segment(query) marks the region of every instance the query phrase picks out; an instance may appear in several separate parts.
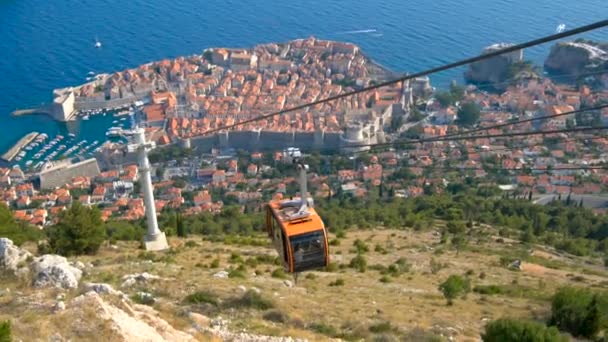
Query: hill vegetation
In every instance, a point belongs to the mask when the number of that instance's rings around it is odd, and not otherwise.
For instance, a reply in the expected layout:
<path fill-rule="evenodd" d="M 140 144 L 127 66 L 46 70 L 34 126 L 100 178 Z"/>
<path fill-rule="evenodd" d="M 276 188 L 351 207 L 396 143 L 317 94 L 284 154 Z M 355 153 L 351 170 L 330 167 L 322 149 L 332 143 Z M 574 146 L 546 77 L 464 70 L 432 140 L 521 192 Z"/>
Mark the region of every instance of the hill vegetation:
<path fill-rule="evenodd" d="M 189 326 L 189 317 L 182 312 L 197 313 L 215 319 L 228 316 L 230 330 L 246 330 L 265 335 L 297 336 L 310 339 L 339 338 L 347 340 L 404 339 L 482 338 L 486 341 L 564 340 L 564 334 L 591 339 L 602 337 L 608 325 L 608 298 L 605 291 L 608 275 L 602 262 L 607 252 L 608 220 L 574 204 L 555 202 L 543 207 L 520 199 L 505 198 L 493 188 L 453 184 L 444 193 L 405 199 L 392 197 L 390 189 L 383 189 L 362 200 L 340 192 L 332 198 L 317 200 L 317 207 L 330 232 L 331 264 L 324 270 L 303 275 L 296 284 L 283 271 L 263 230 L 265 214 L 255 209 L 228 206 L 219 214 L 184 216 L 171 210 L 160 213 L 159 224 L 169 237 L 172 248 L 163 254 L 140 251 L 140 242 L 145 231 L 144 222 L 100 222 L 97 209 L 72 206 L 45 234 L 15 223 L 7 208 L 0 208 L 0 228 L 5 236 L 15 239 L 32 251 L 61 253 L 90 266 L 85 273 L 85 282 L 105 283 L 124 290 L 131 301 L 151 306 L 177 327 Z M 15 311 L 19 302 L 12 293 L 23 293 L 25 303 L 39 301 L 40 294 L 26 282 L 0 276 L 0 288 L 13 289 L 0 295 L 0 321 L 10 319 L 12 324 L 8 329 L 18 338 L 23 338 L 38 320 L 56 321 L 54 317 L 33 309 L 34 320 L 27 318 L 28 310 Z M 134 273 L 151 273 L 160 280 L 125 288 L 123 276 Z M 71 328 L 57 326 L 63 337 L 72 336 Z M 52 336 L 48 326 L 39 336 Z M 56 294 L 48 293 L 51 307 Z"/>

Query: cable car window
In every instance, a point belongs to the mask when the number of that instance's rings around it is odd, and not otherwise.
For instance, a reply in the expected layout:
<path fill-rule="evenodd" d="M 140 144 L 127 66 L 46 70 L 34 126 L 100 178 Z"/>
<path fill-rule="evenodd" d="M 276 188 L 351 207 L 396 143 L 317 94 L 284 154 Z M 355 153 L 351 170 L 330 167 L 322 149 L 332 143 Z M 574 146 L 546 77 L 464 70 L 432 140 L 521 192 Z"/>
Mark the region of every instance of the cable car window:
<path fill-rule="evenodd" d="M 325 248 L 325 238 L 323 230 L 319 230 L 314 232 L 297 235 L 290 238 L 291 245 L 294 259 L 294 271 L 301 271 L 312 268 L 325 266 L 326 257 Z"/>

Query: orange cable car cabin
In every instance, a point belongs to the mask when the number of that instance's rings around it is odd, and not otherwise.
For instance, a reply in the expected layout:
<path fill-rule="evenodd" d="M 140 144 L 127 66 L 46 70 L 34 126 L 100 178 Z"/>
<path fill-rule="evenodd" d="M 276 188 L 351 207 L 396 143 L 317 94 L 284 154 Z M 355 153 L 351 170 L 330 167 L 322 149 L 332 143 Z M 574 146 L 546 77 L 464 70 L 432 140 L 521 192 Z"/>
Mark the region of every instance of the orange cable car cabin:
<path fill-rule="evenodd" d="M 267 207 L 267 231 L 273 242 L 274 246 L 277 250 L 287 272 L 296 273 L 326 267 L 329 262 L 329 253 L 326 230 L 322 219 L 313 208 L 309 207 L 299 199 L 270 201 Z"/>

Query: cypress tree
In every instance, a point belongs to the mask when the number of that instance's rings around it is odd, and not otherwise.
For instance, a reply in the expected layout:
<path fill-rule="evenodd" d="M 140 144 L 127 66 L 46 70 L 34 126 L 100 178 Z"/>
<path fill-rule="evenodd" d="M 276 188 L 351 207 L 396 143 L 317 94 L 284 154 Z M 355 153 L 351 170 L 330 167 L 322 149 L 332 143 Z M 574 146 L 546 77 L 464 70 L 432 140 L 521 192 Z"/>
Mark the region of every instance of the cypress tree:
<path fill-rule="evenodd" d="M 182 218 L 180 213 L 177 213 L 176 220 L 176 225 L 177 235 L 180 237 L 185 237 L 186 235 L 185 229 L 184 227 Z"/>

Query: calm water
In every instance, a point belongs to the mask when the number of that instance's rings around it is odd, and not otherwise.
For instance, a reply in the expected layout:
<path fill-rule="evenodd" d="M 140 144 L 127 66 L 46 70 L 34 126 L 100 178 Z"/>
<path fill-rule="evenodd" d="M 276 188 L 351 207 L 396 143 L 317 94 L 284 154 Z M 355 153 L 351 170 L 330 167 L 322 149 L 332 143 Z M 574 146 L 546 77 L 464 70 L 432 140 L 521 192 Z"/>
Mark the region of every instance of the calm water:
<path fill-rule="evenodd" d="M 351 41 L 360 45 L 367 54 L 382 64 L 396 71 L 417 71 L 453 60 L 477 54 L 485 46 L 498 41 L 521 42 L 538 36 L 552 33 L 560 23 L 573 27 L 608 18 L 608 0 L 602 0 L 458 0 L 385 0 L 310 0 L 288 1 L 258 0 L 254 1 L 238 0 L 132 0 L 128 1 L 106 0 L 0 0 L 0 110 L 0 151 L 4 151 L 24 134 L 33 130 L 53 134 L 66 133 L 68 128 L 43 116 L 12 118 L 8 115 L 12 110 L 48 102 L 53 88 L 83 83 L 88 71 L 107 72 L 120 70 L 158 59 L 198 53 L 208 47 L 249 47 L 262 42 L 281 41 L 313 35 L 321 38 Z M 112 125 L 110 117 L 94 117 L 90 120 L 70 124 L 69 131 L 77 135 L 77 139 L 102 140 L 107 127 Z M 432 77 L 433 84 L 442 85 L 452 79 L 461 79 L 462 69 Z M 526 57 L 540 62 L 547 53 L 549 46 L 526 50 Z M 584 35 L 588 38 L 608 40 L 608 29 Z M 100 50 L 93 47 L 96 36 L 104 44 Z"/>

